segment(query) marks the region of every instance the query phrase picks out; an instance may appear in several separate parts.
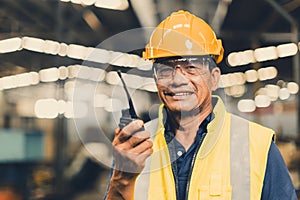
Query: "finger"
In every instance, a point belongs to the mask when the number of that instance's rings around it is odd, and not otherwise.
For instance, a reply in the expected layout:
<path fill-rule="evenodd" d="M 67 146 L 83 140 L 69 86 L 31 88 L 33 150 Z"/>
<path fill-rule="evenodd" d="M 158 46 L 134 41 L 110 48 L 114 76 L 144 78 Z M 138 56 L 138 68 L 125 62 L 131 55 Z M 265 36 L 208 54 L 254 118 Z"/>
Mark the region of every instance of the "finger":
<path fill-rule="evenodd" d="M 116 128 L 114 132 L 114 138 L 115 138 L 121 133 L 121 129 L 120 128 Z"/>
<path fill-rule="evenodd" d="M 145 163 L 146 159 L 153 153 L 153 149 L 152 148 L 148 148 L 147 150 L 142 153 L 138 155 L 137 159 L 139 163 Z"/>
<path fill-rule="evenodd" d="M 126 141 L 133 135 L 137 132 L 143 129 L 143 126 L 144 124 L 142 120 L 134 120 L 122 129 L 117 128 L 115 131 L 115 137 L 114 141 L 116 145 L 117 144 L 124 143 Z"/>
<path fill-rule="evenodd" d="M 114 134 L 114 138 L 112 143 L 114 144 L 118 144 L 121 143 L 122 138 L 125 138 L 125 135 L 121 135 L 121 131 L 123 131 L 119 128 L 116 128 Z M 127 137 L 129 137 L 128 135 Z"/>
<path fill-rule="evenodd" d="M 152 143 L 149 139 L 150 137 L 150 133 L 146 131 L 143 131 L 136 134 L 136 135 L 132 136 L 126 141 L 122 143 L 115 145 L 115 148 L 117 145 L 119 149 L 127 151 L 128 150 L 134 150 L 131 152 L 135 152 L 137 153 L 145 151 L 145 149 L 150 147 L 152 147 Z M 135 147 L 138 147 L 136 146 L 141 146 L 136 150 L 138 151 L 134 151 Z M 136 136 L 137 134 L 139 136 Z M 146 148 L 144 149 L 142 148 Z M 147 141 L 149 142 L 146 142 Z"/>
<path fill-rule="evenodd" d="M 136 119 L 138 120 L 135 120 L 131 122 L 122 129 L 123 132 L 127 133 L 131 133 L 132 136 L 135 132 L 136 132 L 142 129 L 143 129 L 144 123 L 142 120 Z"/>
<path fill-rule="evenodd" d="M 128 140 L 131 136 L 131 134 L 123 131 L 122 129 L 118 129 L 120 130 L 117 132 L 115 132 L 115 136 L 114 140 L 115 144 L 119 144 L 123 143 Z"/>
<path fill-rule="evenodd" d="M 130 135 L 125 134 L 127 133 L 121 132 L 123 131 L 119 128 L 118 127 L 115 131 L 115 135 L 114 133 L 115 136 L 112 142 L 113 147 L 114 146 L 118 146 L 117 145 L 121 144 L 127 140 L 132 136 Z"/>
<path fill-rule="evenodd" d="M 151 149 L 153 145 L 152 141 L 148 140 L 147 140 L 143 142 L 134 147 L 130 152 L 137 154 L 140 154 L 146 152 L 150 147 Z"/>
<path fill-rule="evenodd" d="M 137 132 L 132 136 L 128 139 L 128 141 L 132 147 L 134 147 L 146 140 L 150 138 L 150 133 L 148 131 L 142 130 L 144 131 L 139 131 Z"/>
<path fill-rule="evenodd" d="M 136 166 L 138 166 L 139 169 L 141 169 L 145 167 L 145 162 L 148 157 L 153 153 L 153 149 L 152 148 L 148 148 L 148 149 L 141 153 L 136 154 L 138 153 L 127 152 L 127 155 L 130 160 L 132 160 L 133 164 L 134 162 Z"/>

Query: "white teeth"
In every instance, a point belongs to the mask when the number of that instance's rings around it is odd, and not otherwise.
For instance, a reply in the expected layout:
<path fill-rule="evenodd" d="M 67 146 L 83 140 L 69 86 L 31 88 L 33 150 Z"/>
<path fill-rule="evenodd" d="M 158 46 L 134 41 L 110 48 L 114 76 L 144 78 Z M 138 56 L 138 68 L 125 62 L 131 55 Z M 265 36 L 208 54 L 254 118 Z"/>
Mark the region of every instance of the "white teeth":
<path fill-rule="evenodd" d="M 175 96 L 186 96 L 192 94 L 189 92 L 183 92 L 179 93 L 175 93 Z"/>
<path fill-rule="evenodd" d="M 175 93 L 174 96 L 184 96 L 188 94 L 186 93 L 182 93 L 184 92 L 180 93 Z"/>
<path fill-rule="evenodd" d="M 186 96 L 192 94 L 189 92 L 181 92 L 179 93 L 165 93 L 165 95 L 176 96 Z"/>

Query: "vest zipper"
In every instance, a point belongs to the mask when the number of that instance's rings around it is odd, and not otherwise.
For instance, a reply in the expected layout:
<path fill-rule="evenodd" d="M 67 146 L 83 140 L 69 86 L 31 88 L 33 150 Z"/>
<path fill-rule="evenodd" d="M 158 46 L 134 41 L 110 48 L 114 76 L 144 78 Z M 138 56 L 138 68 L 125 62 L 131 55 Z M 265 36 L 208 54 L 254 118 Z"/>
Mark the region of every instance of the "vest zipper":
<path fill-rule="evenodd" d="M 198 147 L 196 149 L 193 156 L 190 168 L 188 179 L 186 187 L 186 193 L 185 200 L 188 200 L 189 186 L 190 188 L 190 181 L 194 166 L 196 157 L 197 154 L 203 141 L 206 134 L 207 133 L 203 133 L 201 136 Z"/>

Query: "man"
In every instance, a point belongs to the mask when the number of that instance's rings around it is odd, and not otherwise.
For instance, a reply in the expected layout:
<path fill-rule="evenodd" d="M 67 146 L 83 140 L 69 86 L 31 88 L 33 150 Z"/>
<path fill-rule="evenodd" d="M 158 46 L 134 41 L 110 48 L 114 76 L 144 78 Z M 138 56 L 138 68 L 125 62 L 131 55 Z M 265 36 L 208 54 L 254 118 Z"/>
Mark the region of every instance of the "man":
<path fill-rule="evenodd" d="M 272 140 L 274 133 L 269 129 L 226 112 L 220 97 L 212 96 L 212 92 L 217 88 L 221 70 L 215 64 L 221 62 L 223 55 L 223 49 L 221 40 L 217 39 L 212 29 L 207 23 L 188 12 L 180 11 L 173 13 L 160 24 L 153 32 L 149 43 L 146 47 L 143 57 L 153 61 L 154 76 L 162 104 L 159 111 L 159 119 L 150 125 L 150 129 L 156 130 L 153 138 L 142 120 L 135 120 L 123 128 L 116 128 L 115 137 L 112 143 L 114 148 L 114 167 L 105 199 L 163 199 L 167 200 L 204 199 L 281 199 L 296 199 L 295 191 L 283 160 L 277 148 Z"/>

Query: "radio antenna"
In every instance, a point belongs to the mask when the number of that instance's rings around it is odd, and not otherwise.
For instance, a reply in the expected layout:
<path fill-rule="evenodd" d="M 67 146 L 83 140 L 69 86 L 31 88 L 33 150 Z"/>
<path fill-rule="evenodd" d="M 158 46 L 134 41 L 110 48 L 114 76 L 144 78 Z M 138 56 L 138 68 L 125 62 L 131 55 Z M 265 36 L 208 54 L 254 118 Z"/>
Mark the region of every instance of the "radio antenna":
<path fill-rule="evenodd" d="M 123 78 L 122 77 L 120 69 L 119 71 L 118 69 L 117 73 L 120 78 L 123 85 L 123 87 L 125 91 L 129 104 L 129 112 L 132 118 L 133 118 L 137 119 L 138 117 L 135 111 L 132 100 L 128 91 L 127 87 Z"/>

